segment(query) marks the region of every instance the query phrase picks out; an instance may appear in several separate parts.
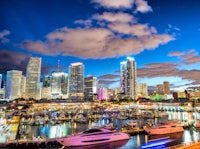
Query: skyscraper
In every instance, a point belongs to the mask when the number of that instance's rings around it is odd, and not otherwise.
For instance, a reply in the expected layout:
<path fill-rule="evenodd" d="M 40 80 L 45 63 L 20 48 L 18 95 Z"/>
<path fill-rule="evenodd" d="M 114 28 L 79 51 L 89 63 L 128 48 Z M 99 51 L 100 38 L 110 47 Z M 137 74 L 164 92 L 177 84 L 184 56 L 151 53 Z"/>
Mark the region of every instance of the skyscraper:
<path fill-rule="evenodd" d="M 120 85 L 121 93 L 123 93 L 129 98 L 135 99 L 137 98 L 137 94 L 136 89 L 137 91 L 136 84 L 136 78 L 137 80 L 136 71 L 136 63 L 134 59 L 135 58 L 129 57 L 127 57 L 127 61 L 124 61 L 120 63 Z"/>
<path fill-rule="evenodd" d="M 98 82 L 96 77 L 92 76 L 87 76 L 84 80 L 84 95 L 86 99 L 93 99 L 94 95 L 96 95 L 97 94 Z"/>
<path fill-rule="evenodd" d="M 156 93 L 159 94 L 163 94 L 163 84 L 157 84 L 156 88 L 157 87 Z"/>
<path fill-rule="evenodd" d="M 164 94 L 170 94 L 170 83 L 168 81 L 164 81 L 163 83 L 164 89 Z"/>
<path fill-rule="evenodd" d="M 43 87 L 47 87 L 45 88 L 51 87 L 52 77 L 53 76 L 47 75 L 45 77 L 44 75 L 43 86 Z"/>
<path fill-rule="evenodd" d="M 22 98 L 26 98 L 26 77 L 24 76 L 22 76 L 21 81 L 21 96 Z"/>
<path fill-rule="evenodd" d="M 69 67 L 69 78 L 68 81 L 69 79 L 68 87 L 69 85 L 68 90 L 69 98 L 72 99 L 83 99 L 84 97 L 84 65 L 82 63 L 78 62 L 76 63 L 72 63 Z"/>
<path fill-rule="evenodd" d="M 55 98 L 63 98 L 63 96 L 64 94 L 66 98 L 67 95 L 68 79 L 68 74 L 63 72 L 53 72 L 52 74 L 51 89 L 52 97 Z"/>
<path fill-rule="evenodd" d="M 31 57 L 27 66 L 27 70 L 26 71 L 27 75 L 26 78 L 27 76 L 26 83 L 26 97 L 29 98 L 40 99 L 41 97 L 40 92 L 41 88 L 40 83 L 41 67 L 41 58 L 37 57 Z"/>
<path fill-rule="evenodd" d="M 21 97 L 21 85 L 22 71 L 14 70 L 9 70 L 11 71 L 7 71 L 6 82 L 6 98 L 13 99 L 15 99 Z"/>
<path fill-rule="evenodd" d="M 143 97 L 147 98 L 148 94 L 148 87 L 146 83 L 138 83 L 137 86 L 137 94 L 139 97 Z"/>

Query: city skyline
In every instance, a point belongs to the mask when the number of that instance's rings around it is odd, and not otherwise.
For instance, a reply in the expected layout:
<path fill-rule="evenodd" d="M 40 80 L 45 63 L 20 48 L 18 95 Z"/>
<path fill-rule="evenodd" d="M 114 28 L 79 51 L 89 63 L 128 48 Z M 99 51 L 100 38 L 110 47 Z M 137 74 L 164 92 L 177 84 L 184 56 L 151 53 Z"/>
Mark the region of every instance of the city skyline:
<path fill-rule="evenodd" d="M 31 56 L 42 58 L 42 74 L 45 75 L 57 70 L 58 62 L 60 60 L 60 69 L 64 72 L 68 72 L 68 67 L 71 63 L 78 62 L 82 62 L 85 66 L 85 76 L 90 75 L 96 76 L 100 80 L 99 83 L 112 87 L 117 87 L 120 83 L 119 64 L 128 56 L 134 57 L 137 63 L 137 74 L 138 82 L 146 82 L 150 87 L 165 81 L 169 81 L 172 88 L 186 87 L 189 85 L 199 85 L 200 81 L 199 77 L 200 73 L 199 61 L 200 61 L 199 51 L 200 47 L 198 40 L 200 33 L 200 11 L 198 8 L 200 2 L 195 0 L 189 2 L 176 0 L 163 1 L 151 0 L 146 1 L 142 0 L 125 0 L 122 2 L 117 0 L 113 3 L 112 1 L 100 0 L 55 1 L 51 0 L 47 4 L 45 0 L 39 1 L 25 1 L 9 0 L 0 2 L 0 17 L 1 21 L 0 30 L 0 53 L 1 57 L 0 62 L 0 73 L 4 74 L 9 70 L 21 70 L 25 74 L 26 65 Z"/>

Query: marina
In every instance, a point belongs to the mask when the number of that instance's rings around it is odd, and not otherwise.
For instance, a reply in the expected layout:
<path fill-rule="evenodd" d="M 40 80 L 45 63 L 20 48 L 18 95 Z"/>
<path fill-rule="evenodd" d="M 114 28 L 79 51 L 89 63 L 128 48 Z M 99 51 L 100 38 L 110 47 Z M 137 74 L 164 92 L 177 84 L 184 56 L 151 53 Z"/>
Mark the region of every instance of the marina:
<path fill-rule="evenodd" d="M 125 141 L 121 144 L 116 145 L 115 148 L 119 148 L 125 146 L 131 146 L 131 148 L 141 148 L 148 144 L 150 140 L 158 139 L 164 137 L 169 137 L 174 140 L 164 143 L 168 147 L 180 144 L 191 143 L 199 140 L 200 136 L 198 129 L 195 124 L 199 121 L 199 116 L 198 112 L 166 111 L 159 111 L 164 113 L 163 116 L 156 117 L 156 113 L 157 111 L 147 110 L 145 117 L 141 114 L 146 111 L 140 109 L 135 105 L 135 108 L 127 110 L 124 110 L 125 105 L 118 107 L 118 110 L 106 110 L 107 106 L 99 106 L 89 105 L 92 103 L 87 103 L 89 104 L 84 104 L 80 110 L 76 111 L 76 104 L 72 104 L 73 106 L 70 106 L 70 110 L 72 107 L 75 109 L 70 111 L 66 106 L 57 106 L 57 109 L 52 109 L 48 107 L 46 103 L 39 106 L 32 105 L 29 109 L 23 110 L 19 110 L 9 111 L 3 114 L 0 122 L 1 124 L 0 129 L 1 127 L 0 147 L 29 147 L 33 146 L 38 147 L 55 147 L 59 148 L 63 146 L 59 141 L 65 139 L 68 135 L 68 137 L 79 133 L 92 128 L 102 128 L 102 127 L 116 131 L 127 133 L 131 136 L 129 140 Z M 148 129 L 150 129 L 159 125 L 163 126 L 163 124 L 168 123 L 173 121 L 179 122 L 180 126 L 185 128 L 181 131 L 175 131 L 176 133 L 171 132 L 168 134 L 164 135 L 164 133 L 158 134 L 155 136 L 148 133 Z M 9 118 L 8 120 L 3 119 L 3 115 Z M 112 145 L 116 143 L 106 143 Z M 151 113 L 148 117 L 147 113 Z M 94 106 L 96 111 L 94 113 Z M 151 117 L 153 113 L 155 116 Z M 133 115 L 132 113 L 138 113 Z M 49 109 L 47 112 L 47 107 Z M 190 136 L 190 138 L 185 138 Z M 100 148 L 99 146 L 96 148 Z"/>

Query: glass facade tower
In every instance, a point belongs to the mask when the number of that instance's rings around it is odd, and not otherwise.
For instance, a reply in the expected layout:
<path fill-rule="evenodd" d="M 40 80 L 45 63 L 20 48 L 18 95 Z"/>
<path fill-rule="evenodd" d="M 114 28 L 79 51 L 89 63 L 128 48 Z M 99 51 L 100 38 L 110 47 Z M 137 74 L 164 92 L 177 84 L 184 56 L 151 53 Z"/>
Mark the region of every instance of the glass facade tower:
<path fill-rule="evenodd" d="M 12 71 L 7 71 L 6 82 L 6 98 L 13 99 L 15 99 L 21 97 L 21 83 L 22 75 L 22 71 L 14 70 L 10 70 Z"/>
<path fill-rule="evenodd" d="M 68 90 L 69 98 L 72 99 L 83 99 L 84 97 L 84 65 L 82 63 L 78 62 L 76 63 L 72 63 L 69 67 L 69 80 L 68 87 L 69 85 Z"/>
<path fill-rule="evenodd" d="M 38 99 L 36 100 L 41 99 L 40 91 L 41 89 L 40 83 L 41 67 L 41 58 L 35 57 L 31 57 L 27 66 L 26 74 L 27 72 L 26 81 L 26 97 L 29 98 Z"/>
<path fill-rule="evenodd" d="M 137 97 L 137 91 L 136 84 L 137 86 L 136 78 L 137 80 L 136 71 L 136 63 L 134 59 L 135 58 L 129 57 L 127 57 L 127 60 L 120 63 L 120 85 L 121 93 L 124 93 L 128 99 L 129 98 L 136 99 Z"/>

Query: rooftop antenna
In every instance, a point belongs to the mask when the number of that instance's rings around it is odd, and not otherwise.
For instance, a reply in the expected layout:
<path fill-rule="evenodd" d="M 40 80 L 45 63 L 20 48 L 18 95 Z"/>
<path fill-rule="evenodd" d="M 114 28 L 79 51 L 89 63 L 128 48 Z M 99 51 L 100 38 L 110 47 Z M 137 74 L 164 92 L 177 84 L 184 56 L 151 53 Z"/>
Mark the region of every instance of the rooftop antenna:
<path fill-rule="evenodd" d="M 60 72 L 60 60 L 58 60 L 58 64 L 57 71 Z"/>

